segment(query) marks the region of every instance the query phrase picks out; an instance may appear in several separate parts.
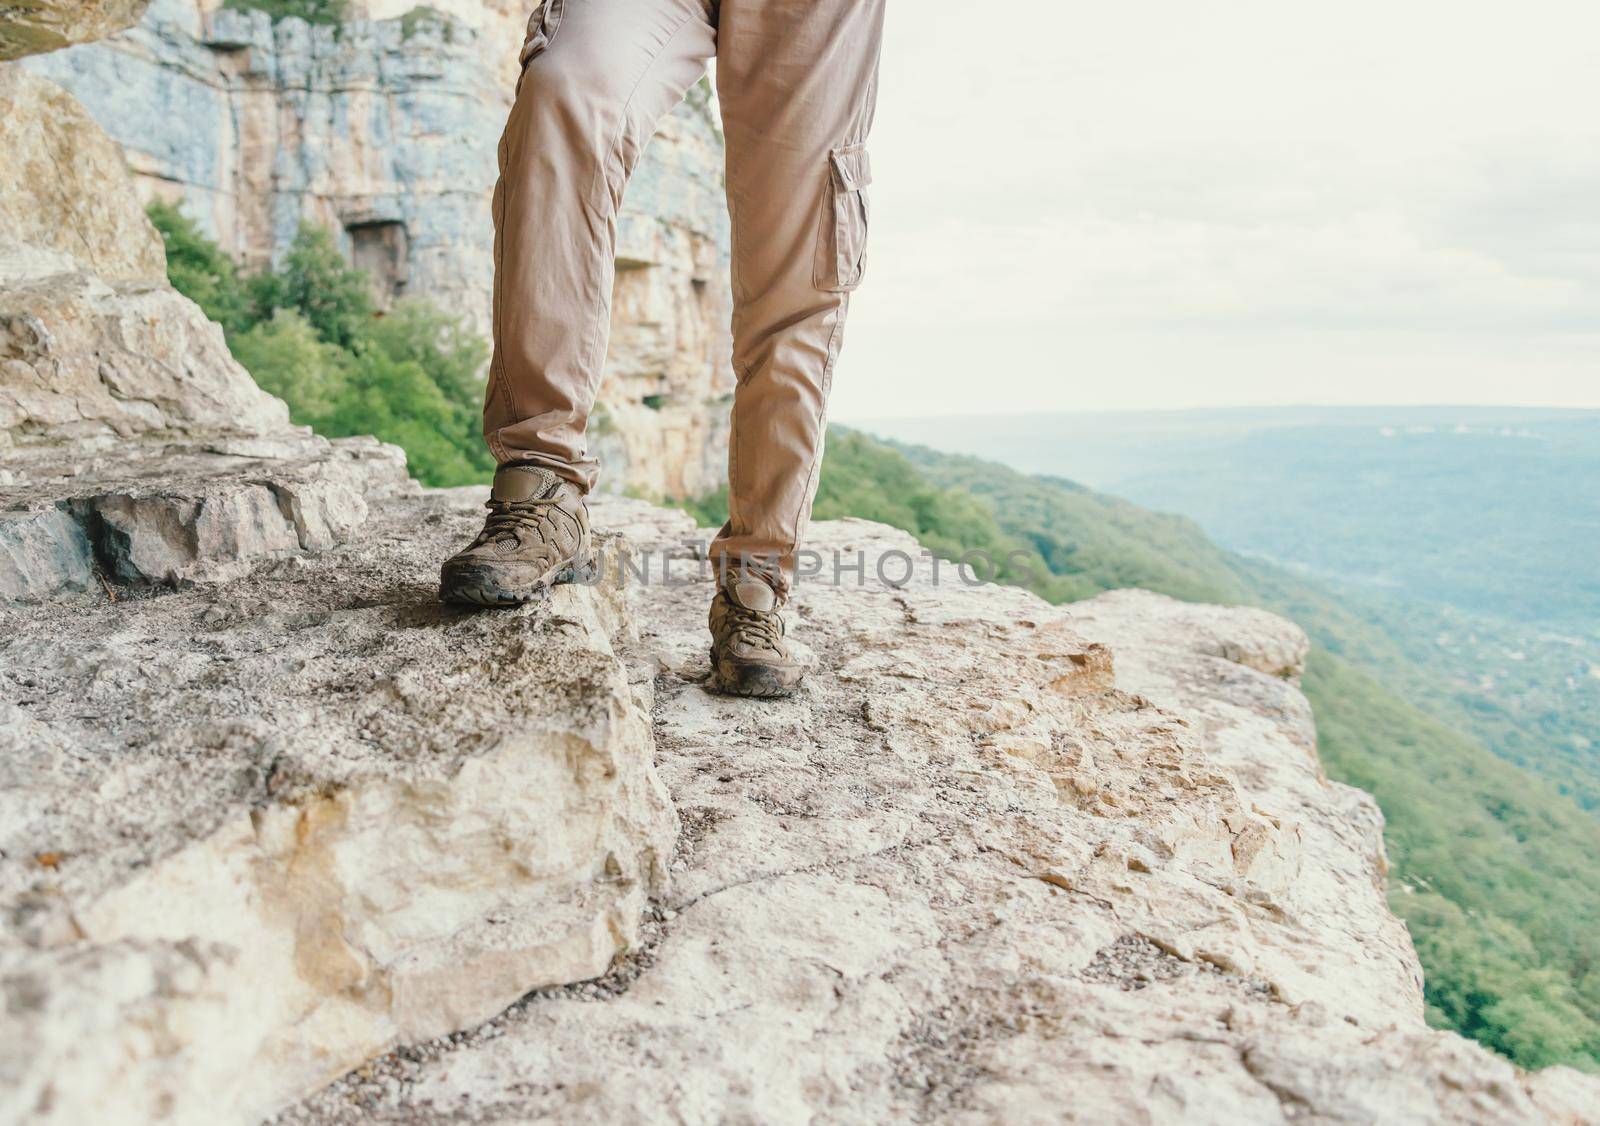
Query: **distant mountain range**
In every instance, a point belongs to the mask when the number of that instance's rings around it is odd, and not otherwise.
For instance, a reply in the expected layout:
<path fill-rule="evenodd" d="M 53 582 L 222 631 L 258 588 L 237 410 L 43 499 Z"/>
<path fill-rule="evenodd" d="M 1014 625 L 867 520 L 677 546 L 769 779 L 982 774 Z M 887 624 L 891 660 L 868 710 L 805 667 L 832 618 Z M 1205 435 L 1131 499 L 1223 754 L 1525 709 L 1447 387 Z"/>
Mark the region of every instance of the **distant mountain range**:
<path fill-rule="evenodd" d="M 865 421 L 858 428 L 889 438 L 992 459 L 1027 473 L 1064 477 L 1153 509 L 1188 515 L 1224 546 L 1305 572 L 1495 618 L 1600 640 L 1600 412 L 1446 406 L 1307 408 L 1021 415 Z"/>

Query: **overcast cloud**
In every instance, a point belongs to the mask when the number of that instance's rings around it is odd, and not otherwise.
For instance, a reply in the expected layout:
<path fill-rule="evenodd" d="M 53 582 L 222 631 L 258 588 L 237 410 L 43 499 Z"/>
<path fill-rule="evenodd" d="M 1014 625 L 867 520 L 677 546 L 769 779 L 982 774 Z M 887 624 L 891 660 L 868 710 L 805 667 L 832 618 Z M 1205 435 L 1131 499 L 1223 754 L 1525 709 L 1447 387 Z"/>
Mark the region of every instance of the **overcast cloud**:
<path fill-rule="evenodd" d="M 1600 8 L 1573 0 L 1481 5 L 1414 0 L 1313 4 L 1296 0 L 1235 0 L 1219 5 L 1021 0 L 987 7 L 954 0 L 891 3 L 879 113 L 871 144 L 876 176 L 869 281 L 856 297 L 835 391 L 836 416 L 1313 402 L 1488 402 L 1600 406 Z"/>

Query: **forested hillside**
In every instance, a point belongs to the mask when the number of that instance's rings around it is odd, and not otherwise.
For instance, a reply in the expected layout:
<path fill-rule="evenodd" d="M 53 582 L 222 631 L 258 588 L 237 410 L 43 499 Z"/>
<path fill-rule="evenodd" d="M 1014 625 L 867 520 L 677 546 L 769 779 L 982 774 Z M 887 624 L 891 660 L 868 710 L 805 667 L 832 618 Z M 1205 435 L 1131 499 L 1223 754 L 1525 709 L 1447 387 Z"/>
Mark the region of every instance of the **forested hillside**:
<path fill-rule="evenodd" d="M 287 401 L 293 420 L 329 437 L 371 434 L 405 448 L 412 473 L 425 484 L 444 486 L 486 482 L 494 463 L 481 437 L 482 370 L 488 357 L 488 345 L 459 319 L 420 299 L 403 300 L 384 316 L 373 307 L 367 274 L 347 266 L 329 230 L 303 226 L 281 267 L 246 275 L 177 208 L 157 202 L 148 213 L 165 241 L 170 282 L 223 328 L 230 350 L 261 387 Z"/>

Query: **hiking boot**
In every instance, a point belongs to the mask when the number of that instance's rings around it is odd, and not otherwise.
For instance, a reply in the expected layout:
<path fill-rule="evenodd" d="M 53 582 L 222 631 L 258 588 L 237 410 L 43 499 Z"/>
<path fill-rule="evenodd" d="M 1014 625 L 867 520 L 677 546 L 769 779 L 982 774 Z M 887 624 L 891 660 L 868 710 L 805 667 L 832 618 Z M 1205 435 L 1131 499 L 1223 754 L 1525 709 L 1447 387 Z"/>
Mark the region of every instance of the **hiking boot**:
<path fill-rule="evenodd" d="M 588 510 L 576 486 L 547 469 L 530 466 L 507 466 L 496 471 L 485 527 L 468 547 L 447 560 L 441 570 L 440 600 L 483 606 L 515 605 L 541 598 L 551 585 L 571 581 L 593 567 Z"/>
<path fill-rule="evenodd" d="M 805 671 L 784 641 L 785 619 L 777 607 L 777 597 L 772 587 L 759 578 L 751 577 L 729 582 L 718 591 L 710 608 L 709 623 L 713 641 L 710 653 L 713 686 L 722 693 L 752 697 L 785 697 L 798 689 Z"/>

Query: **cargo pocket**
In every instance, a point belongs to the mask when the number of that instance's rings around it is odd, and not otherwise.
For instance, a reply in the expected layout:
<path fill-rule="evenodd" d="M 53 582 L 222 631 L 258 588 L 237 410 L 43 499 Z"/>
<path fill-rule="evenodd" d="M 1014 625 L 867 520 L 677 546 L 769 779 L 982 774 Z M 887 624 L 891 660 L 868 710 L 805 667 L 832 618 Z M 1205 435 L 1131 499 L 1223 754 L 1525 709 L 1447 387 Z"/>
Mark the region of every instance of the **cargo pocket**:
<path fill-rule="evenodd" d="M 566 0 L 544 0 L 535 6 L 530 16 L 524 43 L 520 55 L 520 65 L 523 69 L 549 46 L 560 24 Z"/>
<path fill-rule="evenodd" d="M 831 292 L 846 292 L 857 288 L 863 277 L 870 208 L 866 188 L 871 182 L 870 162 L 864 145 L 856 144 L 833 149 L 829 155 L 830 177 L 822 213 L 814 270 L 814 283 L 818 289 Z"/>

